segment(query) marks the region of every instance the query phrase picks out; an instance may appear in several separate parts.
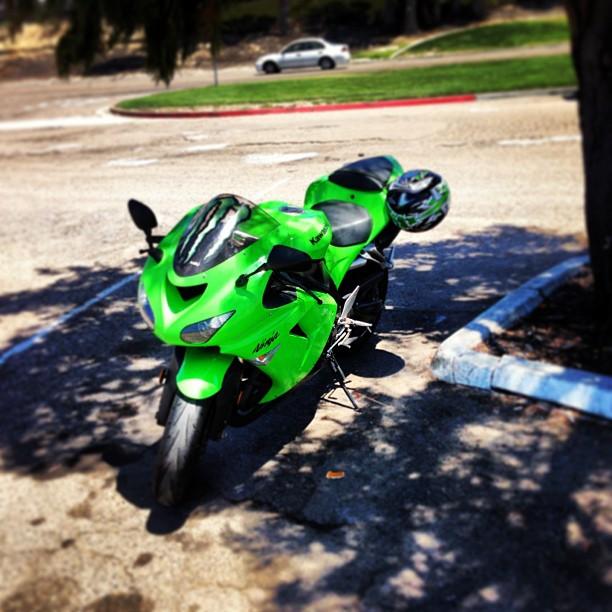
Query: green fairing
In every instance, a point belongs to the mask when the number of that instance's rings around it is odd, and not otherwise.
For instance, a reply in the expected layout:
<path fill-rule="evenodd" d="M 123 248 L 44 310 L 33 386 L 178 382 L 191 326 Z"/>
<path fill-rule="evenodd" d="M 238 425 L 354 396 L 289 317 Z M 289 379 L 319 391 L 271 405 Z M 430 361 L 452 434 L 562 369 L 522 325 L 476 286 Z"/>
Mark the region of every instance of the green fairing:
<path fill-rule="evenodd" d="M 272 308 L 263 306 L 263 296 L 272 271 L 263 271 L 251 276 L 245 286 L 237 286 L 236 281 L 241 275 L 250 273 L 266 262 L 272 248 L 276 245 L 284 245 L 309 254 L 313 260 L 323 260 L 324 266 L 337 288 L 364 246 L 373 240 L 390 221 L 385 205 L 386 189 L 377 193 L 353 192 L 330 182 L 327 177 L 322 177 L 308 187 L 301 215 L 282 201 L 268 201 L 257 206 L 275 222 L 263 229 L 259 226 L 250 229 L 259 239 L 227 259 L 203 272 L 186 276 L 177 274 L 174 268 L 174 257 L 182 237 L 190 222 L 201 207 L 192 209 L 160 243 L 161 259 L 158 263 L 150 256 L 143 270 L 142 283 L 155 317 L 153 332 L 160 340 L 168 345 L 189 347 L 185 352 L 177 377 L 177 385 L 181 395 L 198 401 L 216 394 L 221 388 L 225 374 L 234 359 L 251 360 L 277 350 L 267 365 L 257 365 L 270 377 L 272 384 L 260 403 L 269 402 L 290 390 L 311 372 L 322 353 L 334 326 L 339 305 L 328 292 L 315 292 L 322 305 L 300 288 L 295 290 L 295 301 Z M 364 243 L 348 247 L 331 246 L 331 234 L 327 218 L 321 211 L 311 210 L 312 205 L 325 200 L 340 200 L 364 206 L 372 217 L 372 233 Z M 232 316 L 208 341 L 198 345 L 186 343 L 180 333 L 188 326 L 232 311 Z M 178 288 L 204 286 L 206 290 L 191 298 L 182 297 Z M 394 167 L 392 180 L 402 173 L 402 167 L 391 157 Z M 219 349 L 214 351 L 202 350 L 197 346 Z M 301 334 L 291 333 L 298 324 Z"/>
<path fill-rule="evenodd" d="M 200 400 L 211 397 L 220 391 L 222 386 L 225 375 L 233 360 L 233 356 L 219 354 L 213 350 L 196 347 L 187 349 L 176 377 L 177 388 L 182 395 L 189 398 Z"/>

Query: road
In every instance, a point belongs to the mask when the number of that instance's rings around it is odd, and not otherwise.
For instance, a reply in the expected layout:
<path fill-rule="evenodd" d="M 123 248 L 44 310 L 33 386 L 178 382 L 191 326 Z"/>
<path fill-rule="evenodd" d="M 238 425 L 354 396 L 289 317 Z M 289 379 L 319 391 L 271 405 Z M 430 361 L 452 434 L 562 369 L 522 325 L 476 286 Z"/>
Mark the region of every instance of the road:
<path fill-rule="evenodd" d="M 5 351 L 138 269 L 142 238 L 128 220 L 125 201 L 133 196 L 153 206 L 164 231 L 189 207 L 228 190 L 259 201 L 271 197 L 299 204 L 310 181 L 357 157 L 392 153 L 407 167 L 429 167 L 445 174 L 453 191 L 452 213 L 431 233 L 400 236 L 386 313 L 376 343 L 345 363 L 362 408 L 354 412 L 325 376 L 313 379 L 251 425 L 209 445 L 192 498 L 180 512 L 161 509 L 151 500 L 149 480 L 160 432 L 153 419 L 160 391 L 155 378 L 168 353 L 151 337 L 135 312 L 133 281 L 53 331 L 40 342 L 1 366 L 0 455 L 0 601 L 4 610 L 91 610 L 406 609 L 604 609 L 610 596 L 612 430 L 550 406 L 443 385 L 432 380 L 428 366 L 439 342 L 510 289 L 584 247 L 580 146 L 575 104 L 558 97 L 522 97 L 455 105 L 226 119 L 158 121 L 110 117 L 102 109 L 126 94 L 147 90 L 145 80 L 127 78 L 114 80 L 1 84 L 0 207 L 4 264 L 0 269 L 0 345 Z M 326 480 L 327 470 L 344 470 L 344 479 Z"/>
<path fill-rule="evenodd" d="M 12 118 L 61 116 L 78 108 L 88 111 L 127 97 L 134 97 L 165 90 L 164 83 L 154 84 L 146 73 L 137 72 L 91 78 L 73 77 L 69 82 L 55 78 L 44 79 L 25 79 L 6 82 L 1 86 L 4 104 L 0 108 L 0 120 Z M 276 75 L 257 75 L 253 65 L 231 65 L 219 70 L 219 80 L 223 84 L 253 81 L 272 81 L 280 79 L 288 79 L 322 77 L 333 77 L 339 74 L 431 66 L 458 63 L 466 63 L 554 55 L 569 52 L 568 44 L 483 51 L 475 51 L 436 55 L 406 56 L 392 60 L 378 61 L 356 60 L 347 67 L 325 72 L 318 69 L 288 70 Z M 178 71 L 169 88 L 174 89 L 212 85 L 213 80 L 212 70 L 188 68 Z"/>

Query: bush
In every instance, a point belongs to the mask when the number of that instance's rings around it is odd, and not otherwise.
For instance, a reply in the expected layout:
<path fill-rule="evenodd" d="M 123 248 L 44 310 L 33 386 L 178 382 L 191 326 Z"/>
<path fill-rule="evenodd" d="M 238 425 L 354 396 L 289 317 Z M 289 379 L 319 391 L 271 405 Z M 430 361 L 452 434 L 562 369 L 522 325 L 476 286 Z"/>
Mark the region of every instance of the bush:
<path fill-rule="evenodd" d="M 223 42 L 228 45 L 234 44 L 251 35 L 266 35 L 274 26 L 276 22 L 276 18 L 265 15 L 245 15 L 240 17 L 223 22 L 221 29 L 221 34 Z"/>

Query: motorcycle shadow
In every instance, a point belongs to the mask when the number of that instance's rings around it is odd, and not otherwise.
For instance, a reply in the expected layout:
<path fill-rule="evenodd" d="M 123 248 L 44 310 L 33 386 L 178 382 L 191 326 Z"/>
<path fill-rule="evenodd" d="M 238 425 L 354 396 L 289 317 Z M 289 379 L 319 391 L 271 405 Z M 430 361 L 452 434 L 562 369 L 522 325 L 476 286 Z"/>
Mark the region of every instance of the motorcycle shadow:
<path fill-rule="evenodd" d="M 145 448 L 137 460 L 118 467 L 117 490 L 130 504 L 150 511 L 146 525 L 147 530 L 152 534 L 163 535 L 179 530 L 192 514 L 199 516 L 213 514 L 233 503 L 245 501 L 255 496 L 257 489 L 266 480 L 258 477 L 258 473 L 277 457 L 285 447 L 298 439 L 314 418 L 320 403 L 326 401 L 325 396 L 337 388 L 330 371 L 324 368 L 286 396 L 273 403 L 257 418 L 247 426 L 227 429 L 220 441 L 210 441 L 200 460 L 197 476 L 185 501 L 177 508 L 168 508 L 160 505 L 153 498 L 151 477 L 155 465 L 158 443 Z M 374 337 L 358 353 L 345 355 L 341 362 L 346 374 L 369 378 L 383 377 L 399 371 L 405 364 L 401 358 L 387 351 L 375 348 L 378 339 Z M 341 390 L 336 390 L 332 401 L 348 408 L 349 404 Z"/>

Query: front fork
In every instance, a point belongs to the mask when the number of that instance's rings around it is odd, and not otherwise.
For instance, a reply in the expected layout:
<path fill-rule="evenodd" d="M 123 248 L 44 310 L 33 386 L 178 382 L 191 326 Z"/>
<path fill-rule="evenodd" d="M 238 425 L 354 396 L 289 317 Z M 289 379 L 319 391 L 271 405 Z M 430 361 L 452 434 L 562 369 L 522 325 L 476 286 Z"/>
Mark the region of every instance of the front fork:
<path fill-rule="evenodd" d="M 162 393 L 157 412 L 155 416 L 157 424 L 164 427 L 167 421 L 172 403 L 176 394 L 176 374 L 178 370 L 178 366 L 177 351 L 179 350 L 177 347 L 174 351 L 168 367 L 163 369 L 160 375 L 160 381 L 163 385 Z"/>
<path fill-rule="evenodd" d="M 176 347 L 168 368 L 162 371 L 163 389 L 156 417 L 157 423 L 164 427 L 166 423 L 176 394 L 193 404 L 199 404 L 208 399 L 213 399 L 209 437 L 213 439 L 219 439 L 232 414 L 238 394 L 241 380 L 242 364 L 232 356 L 221 355 L 216 349 Z"/>

